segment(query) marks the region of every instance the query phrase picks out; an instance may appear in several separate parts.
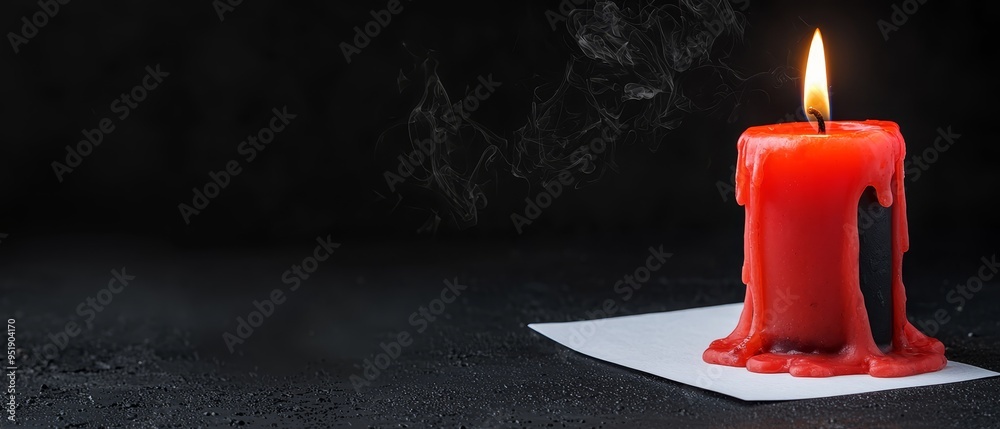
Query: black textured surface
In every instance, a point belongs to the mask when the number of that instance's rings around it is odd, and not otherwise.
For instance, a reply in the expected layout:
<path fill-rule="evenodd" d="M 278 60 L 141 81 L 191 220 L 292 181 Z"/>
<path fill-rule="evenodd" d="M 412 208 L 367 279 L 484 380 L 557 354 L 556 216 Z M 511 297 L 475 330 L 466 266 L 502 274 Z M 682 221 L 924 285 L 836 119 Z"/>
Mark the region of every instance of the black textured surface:
<path fill-rule="evenodd" d="M 28 427 L 409 427 L 943 427 L 995 427 L 1000 406 L 995 396 L 1000 379 L 792 402 L 749 403 L 594 360 L 568 350 L 526 329 L 526 323 L 585 319 L 608 298 L 616 298 L 612 283 L 644 262 L 647 248 L 658 240 L 487 246 L 456 243 L 448 246 L 346 243 L 231 356 L 220 336 L 278 284 L 280 273 L 312 247 L 221 252 L 169 252 L 155 244 L 87 239 L 75 243 L 37 240 L 6 258 L 0 311 L 17 319 L 19 347 L 31 349 L 74 317 L 74 305 L 106 284 L 109 269 L 124 266 L 137 278 L 56 359 L 21 368 L 18 418 Z M 910 289 L 927 291 L 911 294 L 908 304 L 912 320 L 925 320 L 942 307 L 951 316 L 936 335 L 947 345 L 949 358 L 991 369 L 1000 369 L 1000 324 L 990 308 L 999 296 L 993 281 L 959 309 L 944 304 L 947 288 L 937 273 L 909 274 Z M 670 249 L 676 253 L 631 300 L 621 303 L 618 316 L 740 301 L 739 254 L 713 259 L 726 266 L 713 267 L 701 256 L 712 249 Z M 362 364 L 401 331 L 411 332 L 413 341 L 371 385 L 356 393 L 348 379 Z M 410 314 L 439 296 L 447 278 L 469 286 L 422 334 L 408 320 Z M 688 273 L 716 269 L 719 278 L 688 277 Z"/>

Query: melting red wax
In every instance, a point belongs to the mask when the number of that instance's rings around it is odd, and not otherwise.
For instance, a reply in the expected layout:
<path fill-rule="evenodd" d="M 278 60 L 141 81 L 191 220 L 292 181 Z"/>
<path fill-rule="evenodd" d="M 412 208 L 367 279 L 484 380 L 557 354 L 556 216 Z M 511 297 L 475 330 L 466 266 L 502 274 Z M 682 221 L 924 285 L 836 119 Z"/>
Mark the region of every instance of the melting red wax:
<path fill-rule="evenodd" d="M 787 372 L 794 376 L 817 377 L 865 373 L 878 377 L 897 377 L 939 370 L 946 365 L 943 344 L 919 331 L 906 320 L 904 286 L 902 280 L 902 256 L 909 247 L 903 183 L 905 144 L 896 123 L 872 120 L 861 122 L 826 122 L 827 134 L 817 134 L 809 122 L 752 127 L 740 137 L 736 197 L 746 212 L 743 280 L 747 287 L 744 308 L 737 326 L 728 337 L 713 341 L 702 357 L 708 363 L 746 367 L 749 371 L 765 373 Z M 859 198 L 868 186 L 875 188 L 880 205 L 892 208 L 892 350 L 881 351 L 873 339 L 859 279 L 859 245 L 857 214 Z"/>

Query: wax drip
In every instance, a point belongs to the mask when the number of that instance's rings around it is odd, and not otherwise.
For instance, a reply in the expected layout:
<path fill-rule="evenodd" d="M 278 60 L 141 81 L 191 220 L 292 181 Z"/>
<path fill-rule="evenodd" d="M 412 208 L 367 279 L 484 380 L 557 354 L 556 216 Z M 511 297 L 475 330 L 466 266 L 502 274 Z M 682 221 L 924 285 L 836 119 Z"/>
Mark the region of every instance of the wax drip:
<path fill-rule="evenodd" d="M 825 134 L 826 130 L 825 122 L 822 113 L 813 107 L 809 107 L 807 111 L 808 114 L 813 115 L 817 119 L 819 132 Z"/>

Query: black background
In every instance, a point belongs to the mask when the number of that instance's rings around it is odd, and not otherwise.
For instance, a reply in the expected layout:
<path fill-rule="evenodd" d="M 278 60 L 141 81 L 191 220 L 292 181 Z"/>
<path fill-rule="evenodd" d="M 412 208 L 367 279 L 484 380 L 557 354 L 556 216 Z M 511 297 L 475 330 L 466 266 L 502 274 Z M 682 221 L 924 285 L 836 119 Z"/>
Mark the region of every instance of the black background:
<path fill-rule="evenodd" d="M 432 190 L 390 192 L 382 173 L 395 169 L 410 140 L 400 130 L 422 92 L 419 63 L 433 57 L 441 83 L 455 102 L 476 87 L 478 77 L 491 75 L 503 84 L 469 116 L 482 127 L 511 142 L 532 115 L 532 103 L 562 81 L 568 62 L 583 55 L 563 21 L 551 26 L 545 12 L 559 10 L 560 2 L 437 2 L 404 0 L 402 12 L 348 63 L 341 48 L 385 1 L 298 4 L 245 1 L 220 18 L 211 2 L 69 2 L 25 45 L 0 49 L 1 118 L 0 139 L 0 266 L 4 271 L 4 309 L 57 327 L 81 297 L 98 289 L 108 269 L 125 264 L 148 268 L 139 276 L 157 284 L 150 292 L 136 293 L 105 322 L 146 324 L 146 331 L 113 337 L 111 349 L 178 327 L 192 330 L 194 347 L 205 354 L 226 355 L 218 337 L 256 296 L 266 296 L 288 264 L 308 254 L 315 236 L 328 236 L 343 244 L 323 281 L 329 300 L 348 310 L 321 322 L 305 317 L 282 321 L 295 329 L 267 334 L 270 340 L 251 349 L 237 363 L 254 366 L 295 347 L 303 336 L 331 330 L 340 335 L 324 353 L 311 349 L 308 358 L 343 359 L 342 371 L 373 351 L 385 333 L 400 330 L 410 309 L 432 297 L 442 278 L 461 276 L 472 282 L 499 283 L 493 310 L 505 309 L 533 281 L 547 282 L 561 295 L 609 294 L 611 280 L 637 262 L 647 246 L 663 244 L 677 256 L 665 278 L 700 279 L 723 288 L 706 301 L 689 294 L 626 308 L 632 313 L 740 300 L 743 209 L 717 188 L 731 180 L 738 136 L 746 127 L 790 120 L 801 108 L 801 76 L 813 29 L 821 28 L 826 46 L 833 117 L 837 120 L 887 119 L 899 123 L 911 157 L 932 148 L 940 128 L 962 135 L 924 171 L 906 180 L 911 248 L 904 263 L 904 278 L 917 308 L 940 308 L 949 285 L 965 280 L 997 247 L 998 150 L 990 118 L 996 85 L 991 24 L 996 9 L 983 3 L 928 0 L 885 40 L 876 22 L 891 19 L 893 1 L 745 2 L 743 34 L 726 31 L 703 59 L 729 84 L 721 89 L 700 76 L 682 82 L 686 96 L 713 98 L 712 106 L 681 114 L 678 128 L 661 133 L 633 132 L 614 146 L 614 163 L 587 177 L 588 185 L 566 190 L 521 234 L 510 219 L 543 189 L 541 176 L 515 177 L 506 159 L 499 159 L 478 181 L 483 200 L 475 222 L 458 222 Z M 158 65 L 170 75 L 60 183 L 51 165 L 111 112 L 109 104 L 142 80 L 146 66 Z M 187 226 L 177 209 L 231 159 L 240 159 L 243 171 Z M 236 145 L 268 123 L 273 107 L 298 115 L 252 163 L 243 162 Z M 584 301 L 542 301 L 559 309 L 540 308 L 516 321 L 580 319 L 592 304 Z M 40 10 L 36 2 L 4 2 L 0 30 L 19 33 L 22 18 Z M 330 302 L 308 298 L 294 303 L 297 313 L 324 313 Z M 986 310 L 970 323 L 996 326 L 996 317 Z M 580 265 L 605 266 L 607 276 L 588 274 Z M 410 282 L 429 284 L 430 295 L 411 290 Z M 150 320 L 127 319 L 155 308 Z M 477 158 L 477 147 L 470 145 L 465 160 Z M 399 76 L 409 76 L 409 86 L 400 91 Z"/>
<path fill-rule="evenodd" d="M 559 82 L 574 47 L 563 22 L 551 28 L 544 12 L 554 6 L 543 3 L 447 4 L 404 3 L 403 13 L 346 65 L 339 43 L 352 39 L 354 25 L 364 26 L 375 3 L 285 6 L 274 3 L 243 3 L 221 22 L 210 4 L 191 7 L 162 3 L 120 3 L 91 7 L 68 4 L 19 53 L 5 52 L 4 102 L 3 223 L 8 233 L 117 232 L 164 238 L 178 244 L 213 244 L 308 237 L 321 233 L 400 240 L 424 239 L 416 233 L 426 214 L 398 209 L 381 173 L 396 167 L 395 153 L 376 149 L 377 136 L 408 115 L 414 98 L 397 90 L 396 77 L 415 68 L 414 52 L 435 51 L 441 80 L 457 101 L 480 74 L 504 83 L 471 117 L 508 139 L 527 121 L 535 88 Z M 749 126 L 773 123 L 800 109 L 801 85 L 798 81 L 814 27 L 825 31 L 834 119 L 881 119 L 899 122 L 912 155 L 931 147 L 938 127 L 950 127 L 963 137 L 920 180 L 908 184 L 914 253 L 960 236 L 972 255 L 987 251 L 996 228 L 987 209 L 996 196 L 995 145 L 987 143 L 988 109 L 983 105 L 996 87 L 986 63 L 991 54 L 984 7 L 963 2 L 929 5 L 884 40 L 875 22 L 891 18 L 891 3 L 747 2 L 745 36 L 712 52 L 743 76 L 768 75 L 748 82 L 715 109 L 683 115 L 683 125 L 664 136 L 657 152 L 649 152 L 646 141 L 619 147 L 618 170 L 591 186 L 563 195 L 527 233 L 531 235 L 601 232 L 690 230 L 702 234 L 740 229 L 741 208 L 720 198 L 715 182 L 729 179 L 738 135 Z M 285 106 L 299 118 L 187 227 L 176 207 L 236 155 L 237 144 L 267 123 L 271 108 Z M 141 81 L 145 66 L 157 64 L 172 75 L 106 138 L 105 142 L 60 184 L 50 163 L 65 159 L 66 147 L 82 139 L 80 130 L 95 128 L 115 98 Z M 539 184 L 513 177 L 503 165 L 496 165 L 484 192 L 489 199 L 476 226 L 463 230 L 445 221 L 437 231 L 450 236 L 508 238 L 517 234 L 508 216 L 539 191 Z M 30 1 L 9 10 L 8 28 L 19 28 L 17 18 L 37 9 Z M 404 205 L 422 206 L 411 197 Z"/>

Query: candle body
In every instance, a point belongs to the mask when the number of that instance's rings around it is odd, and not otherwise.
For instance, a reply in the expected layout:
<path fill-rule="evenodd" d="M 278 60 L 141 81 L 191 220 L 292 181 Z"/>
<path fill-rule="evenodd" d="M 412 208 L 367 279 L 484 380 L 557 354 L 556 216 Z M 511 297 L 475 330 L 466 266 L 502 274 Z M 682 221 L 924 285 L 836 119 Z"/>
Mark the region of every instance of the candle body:
<path fill-rule="evenodd" d="M 703 356 L 706 362 L 745 367 L 754 372 L 787 372 L 797 376 L 826 376 L 863 373 L 884 377 L 908 375 L 942 369 L 946 362 L 942 343 L 919 332 L 905 318 L 905 291 L 902 281 L 902 255 L 908 248 L 903 171 L 905 144 L 896 124 L 882 121 L 827 122 L 827 134 L 817 135 L 808 122 L 749 128 L 740 139 L 737 172 L 737 202 L 746 207 L 744 281 L 748 288 L 743 313 L 736 329 L 728 337 L 713 342 Z M 880 349 L 873 339 L 859 279 L 858 202 L 868 187 L 874 188 L 879 205 L 891 208 L 892 227 L 891 254 L 892 348 Z"/>

